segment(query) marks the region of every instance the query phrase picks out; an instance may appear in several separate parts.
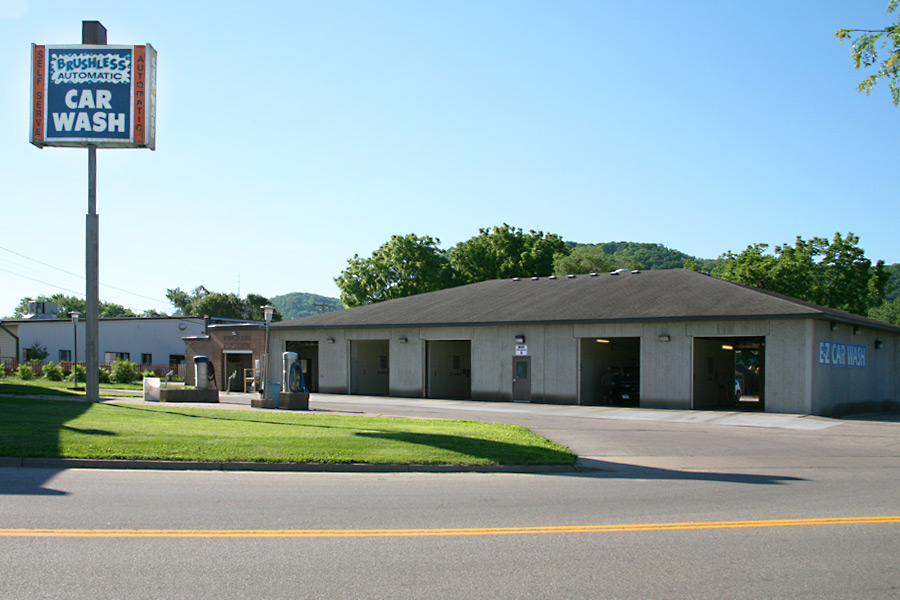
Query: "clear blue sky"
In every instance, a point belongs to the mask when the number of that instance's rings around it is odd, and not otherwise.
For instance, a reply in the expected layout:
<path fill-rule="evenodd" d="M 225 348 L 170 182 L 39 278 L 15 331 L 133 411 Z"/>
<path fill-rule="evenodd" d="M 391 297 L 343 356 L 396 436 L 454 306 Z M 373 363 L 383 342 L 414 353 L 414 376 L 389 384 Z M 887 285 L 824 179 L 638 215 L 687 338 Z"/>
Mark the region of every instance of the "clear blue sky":
<path fill-rule="evenodd" d="M 899 263 L 897 189 L 900 114 L 881 83 L 869 98 L 855 90 L 864 73 L 853 69 L 849 49 L 833 37 L 840 27 L 880 28 L 889 23 L 885 0 L 621 1 L 457 1 L 121 2 L 0 0 L 0 160 L 1 168 L 0 315 L 9 315 L 21 297 L 84 290 L 84 280 L 26 259 L 83 275 L 87 156 L 85 149 L 35 148 L 28 143 L 30 44 L 80 43 L 82 20 L 100 20 L 109 31 L 109 44 L 152 44 L 159 54 L 157 150 L 100 150 L 98 162 L 101 299 L 134 308 L 170 311 L 165 288 L 206 286 L 217 291 L 274 296 L 296 290 L 338 296 L 334 279 L 355 253 L 366 257 L 393 234 L 431 235 L 446 248 L 502 222 L 584 243 L 611 241 L 656 242 L 707 259 L 760 242 L 772 244 L 854 231 L 870 259 Z"/>

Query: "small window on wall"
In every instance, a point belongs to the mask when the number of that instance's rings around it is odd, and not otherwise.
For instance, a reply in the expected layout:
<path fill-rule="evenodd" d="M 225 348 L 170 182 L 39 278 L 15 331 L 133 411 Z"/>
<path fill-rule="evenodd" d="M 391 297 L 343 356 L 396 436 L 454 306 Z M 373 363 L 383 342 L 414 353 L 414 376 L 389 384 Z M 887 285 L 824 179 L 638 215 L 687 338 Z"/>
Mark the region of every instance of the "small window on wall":
<path fill-rule="evenodd" d="M 59 350 L 58 359 L 59 362 L 71 362 L 72 358 L 72 350 Z"/>
<path fill-rule="evenodd" d="M 150 353 L 142 353 L 141 356 L 141 364 L 152 364 L 152 354 Z"/>
<path fill-rule="evenodd" d="M 130 360 L 130 353 L 124 352 L 104 352 L 104 363 L 110 364 L 118 360 Z"/>
<path fill-rule="evenodd" d="M 181 364 L 185 364 L 186 360 L 184 355 L 169 355 L 169 365 Z"/>

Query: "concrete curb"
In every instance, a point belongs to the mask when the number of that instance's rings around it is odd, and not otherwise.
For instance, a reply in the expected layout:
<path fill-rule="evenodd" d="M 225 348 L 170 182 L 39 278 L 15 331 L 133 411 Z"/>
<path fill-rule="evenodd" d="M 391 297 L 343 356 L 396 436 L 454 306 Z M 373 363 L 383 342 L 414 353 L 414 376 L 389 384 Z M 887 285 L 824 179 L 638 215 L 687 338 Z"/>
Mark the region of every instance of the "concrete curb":
<path fill-rule="evenodd" d="M 0 468 L 107 469 L 138 470 L 170 470 L 303 472 L 358 473 L 459 473 L 465 472 L 545 474 L 552 473 L 570 473 L 597 470 L 581 465 L 438 465 L 416 464 L 379 464 L 357 463 L 344 464 L 298 463 L 217 462 L 98 459 L 60 458 L 32 458 L 0 457 Z"/>

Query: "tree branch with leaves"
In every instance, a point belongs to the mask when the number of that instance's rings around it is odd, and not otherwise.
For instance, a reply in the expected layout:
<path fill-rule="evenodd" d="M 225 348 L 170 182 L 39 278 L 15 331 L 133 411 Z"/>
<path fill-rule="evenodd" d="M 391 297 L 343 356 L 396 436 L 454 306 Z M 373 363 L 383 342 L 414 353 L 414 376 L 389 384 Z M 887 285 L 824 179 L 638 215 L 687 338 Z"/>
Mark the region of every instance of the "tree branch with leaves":
<path fill-rule="evenodd" d="M 878 30 L 860 29 L 839 29 L 835 35 L 841 43 L 854 38 L 851 50 L 855 68 L 862 68 L 867 69 L 877 65 L 879 58 L 879 47 L 888 54 L 877 67 L 878 71 L 868 76 L 859 83 L 858 90 L 869 95 L 872 89 L 879 79 L 884 78 L 888 80 L 894 106 L 900 105 L 900 15 L 897 23 Z M 897 10 L 899 0 L 890 0 L 887 9 L 887 15 Z"/>

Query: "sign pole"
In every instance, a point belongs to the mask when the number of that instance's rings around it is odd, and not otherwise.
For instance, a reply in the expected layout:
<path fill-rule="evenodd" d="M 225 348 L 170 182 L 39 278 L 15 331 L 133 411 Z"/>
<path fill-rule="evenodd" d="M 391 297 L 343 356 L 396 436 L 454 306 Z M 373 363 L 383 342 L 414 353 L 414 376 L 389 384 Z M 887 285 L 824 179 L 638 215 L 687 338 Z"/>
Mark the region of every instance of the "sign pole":
<path fill-rule="evenodd" d="M 156 51 L 150 44 L 126 46 L 108 46 L 106 29 L 99 21 L 82 21 L 82 45 L 54 45 L 32 44 L 32 67 L 31 90 L 32 121 L 28 140 L 37 147 L 83 147 L 88 149 L 88 206 L 85 225 L 85 277 L 86 281 L 85 340 L 85 388 L 87 402 L 99 402 L 99 371 L 101 355 L 99 327 L 99 220 L 96 201 L 97 183 L 97 148 L 147 148 L 155 151 Z"/>
<path fill-rule="evenodd" d="M 99 217 L 96 211 L 96 146 L 88 145 L 88 212 L 86 216 L 86 354 L 85 362 L 86 372 L 86 399 L 90 402 L 99 402 Z"/>
<path fill-rule="evenodd" d="M 87 402 L 99 402 L 99 249 L 99 218 L 96 209 L 97 146 L 88 144 L 88 211 L 86 217 L 86 319 L 85 328 L 86 356 L 85 360 L 86 374 L 85 390 Z M 97 21 L 82 21 L 82 44 L 103 45 L 107 43 L 106 28 Z"/>

